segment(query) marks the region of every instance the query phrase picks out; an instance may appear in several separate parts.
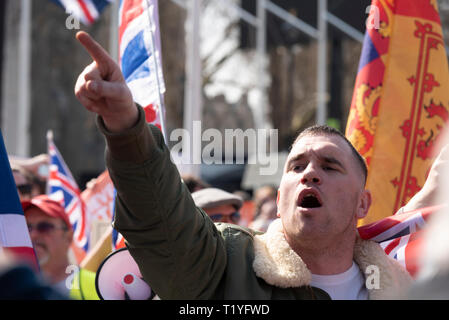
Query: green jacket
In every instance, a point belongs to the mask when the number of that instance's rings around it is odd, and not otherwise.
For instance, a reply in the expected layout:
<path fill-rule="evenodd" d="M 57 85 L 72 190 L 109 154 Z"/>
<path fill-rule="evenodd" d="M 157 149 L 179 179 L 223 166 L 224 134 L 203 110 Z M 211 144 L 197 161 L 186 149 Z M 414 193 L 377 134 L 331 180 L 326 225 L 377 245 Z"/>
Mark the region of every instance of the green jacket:
<path fill-rule="evenodd" d="M 329 299 L 328 294 L 317 288 L 310 287 L 310 272 L 300 258 L 290 248 L 284 238 L 277 222 L 277 228 L 262 235 L 256 235 L 252 230 L 229 224 L 214 224 L 202 210 L 196 207 L 187 188 L 182 182 L 176 167 L 171 161 L 169 150 L 165 145 L 162 134 L 157 127 L 146 124 L 143 109 L 139 107 L 139 121 L 133 128 L 118 134 L 107 132 L 101 118 L 97 117 L 97 124 L 106 138 L 107 145 L 105 157 L 111 178 L 117 190 L 116 207 L 114 226 L 124 237 L 131 254 L 139 266 L 145 280 L 161 299 Z M 395 280 L 408 279 L 405 271 L 395 266 L 392 276 Z M 387 272 L 394 262 L 384 258 Z M 386 257 L 381 248 L 377 244 L 376 253 Z M 361 268 L 370 261 L 362 260 L 359 264 Z M 385 285 L 389 288 L 387 282 L 392 279 L 387 277 Z M 363 243 L 370 246 L 374 243 Z"/>

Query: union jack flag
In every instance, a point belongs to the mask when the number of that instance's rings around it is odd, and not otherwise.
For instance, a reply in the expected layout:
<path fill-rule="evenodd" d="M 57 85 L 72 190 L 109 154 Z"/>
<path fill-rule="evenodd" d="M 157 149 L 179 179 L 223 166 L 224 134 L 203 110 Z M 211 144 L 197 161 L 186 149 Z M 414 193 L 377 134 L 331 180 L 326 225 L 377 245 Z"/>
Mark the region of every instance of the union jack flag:
<path fill-rule="evenodd" d="M 115 0 L 52 0 L 52 1 L 65 9 L 67 13 L 73 14 L 75 18 L 76 18 L 84 24 L 89 25 L 98 19 L 100 15 L 103 10 L 109 3 Z"/>
<path fill-rule="evenodd" d="M 164 119 L 163 94 L 165 90 L 160 53 L 161 52 L 159 28 L 158 7 L 158 0 L 121 0 L 119 8 L 119 64 L 128 86 L 132 93 L 134 101 L 143 107 L 147 122 L 156 125 L 162 132 L 165 136 Z M 115 230 L 113 230 L 113 248 L 118 249 L 125 246 L 123 236 Z M 116 193 L 114 189 L 114 200 Z"/>
<path fill-rule="evenodd" d="M 73 241 L 76 246 L 87 252 L 88 248 L 89 225 L 87 219 L 85 205 L 81 197 L 81 192 L 77 184 L 64 160 L 53 141 L 53 135 L 51 131 L 47 132 L 48 152 L 50 158 L 49 173 L 47 184 L 47 193 L 49 197 L 61 203 L 65 209 L 74 230 L 74 237 Z"/>
<path fill-rule="evenodd" d="M 380 244 L 387 255 L 395 259 L 403 265 L 412 276 L 416 275 L 419 270 L 419 263 L 418 259 L 420 254 L 421 246 L 421 230 L 426 226 L 427 222 L 433 213 L 441 209 L 444 206 L 434 206 L 393 215 L 380 220 L 358 228 L 359 235 L 363 239 L 372 240 Z"/>
<path fill-rule="evenodd" d="M 10 253 L 18 260 L 29 262 L 31 267 L 38 272 L 39 268 L 37 260 L 31 241 L 23 211 L 19 198 L 4 144 L 2 134 L 0 133 L 0 218 L 0 250 L 4 250 Z"/>
<path fill-rule="evenodd" d="M 121 0 L 119 8 L 119 64 L 125 79 L 132 93 L 135 102 L 142 106 L 145 111 L 147 122 L 158 126 L 165 135 L 164 122 L 163 94 L 165 91 L 165 87 L 162 70 L 160 43 L 158 9 L 158 0 Z"/>

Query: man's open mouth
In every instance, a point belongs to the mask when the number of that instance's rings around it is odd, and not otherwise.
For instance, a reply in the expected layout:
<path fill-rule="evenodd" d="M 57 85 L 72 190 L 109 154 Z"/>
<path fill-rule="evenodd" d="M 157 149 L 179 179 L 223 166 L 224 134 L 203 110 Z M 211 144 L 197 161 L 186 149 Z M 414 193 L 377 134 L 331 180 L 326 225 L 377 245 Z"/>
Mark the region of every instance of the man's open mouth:
<path fill-rule="evenodd" d="M 322 206 L 322 203 L 320 198 L 317 192 L 313 190 L 305 190 L 300 193 L 298 200 L 298 206 L 304 208 L 317 208 Z"/>

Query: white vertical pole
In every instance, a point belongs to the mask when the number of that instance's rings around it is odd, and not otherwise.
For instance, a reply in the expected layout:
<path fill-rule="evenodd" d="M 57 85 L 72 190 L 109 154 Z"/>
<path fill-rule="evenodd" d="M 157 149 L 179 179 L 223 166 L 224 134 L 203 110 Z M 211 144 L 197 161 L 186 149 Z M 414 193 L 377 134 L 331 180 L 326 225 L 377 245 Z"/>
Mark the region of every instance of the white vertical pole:
<path fill-rule="evenodd" d="M 318 43 L 317 80 L 317 107 L 316 122 L 318 125 L 322 125 L 326 123 L 327 115 L 326 103 L 327 101 L 327 22 L 326 18 L 327 10 L 327 0 L 318 0 Z"/>
<path fill-rule="evenodd" d="M 150 33 L 151 51 L 152 61 L 154 65 L 154 69 L 156 74 L 156 78 L 158 97 L 157 103 L 160 109 L 158 110 L 160 117 L 161 133 L 162 131 L 165 140 L 167 140 L 167 135 L 165 123 L 165 111 L 164 113 L 165 107 L 163 101 L 163 97 L 161 91 L 161 80 L 159 75 L 162 74 L 162 70 L 158 70 L 161 67 L 158 62 L 161 48 L 157 48 L 155 34 L 157 27 L 153 18 L 158 12 L 152 14 L 149 10 L 147 11 L 148 23 Z M 150 4 L 149 0 L 147 0 L 147 7 L 150 8 Z M 157 6 L 153 6 L 153 10 L 158 10 L 158 5 Z M 157 0 L 153 3 L 159 4 L 158 3 Z"/>
<path fill-rule="evenodd" d="M 31 39 L 30 35 L 31 23 L 31 0 L 21 0 L 21 7 L 19 33 L 18 58 L 18 82 L 17 84 L 20 91 L 18 95 L 17 104 L 18 113 L 17 122 L 17 145 L 15 151 L 16 155 L 27 157 L 30 152 L 29 148 L 30 144 L 30 76 L 30 47 Z"/>
<path fill-rule="evenodd" d="M 199 162 L 201 162 L 201 138 L 198 142 L 194 134 L 194 125 L 193 121 L 201 121 L 202 117 L 202 70 L 200 52 L 200 44 L 201 46 L 200 35 L 201 0 L 188 0 L 187 11 L 186 34 L 186 83 L 185 92 L 184 115 L 184 128 L 189 133 L 189 137 L 183 137 L 183 159 L 189 159 L 190 164 L 184 167 L 184 172 L 200 177 L 200 169 Z"/>
<path fill-rule="evenodd" d="M 118 64 L 118 24 L 119 18 L 118 14 L 119 8 L 119 0 L 116 0 L 111 3 L 110 29 L 109 36 L 109 54 L 113 60 L 117 62 Z"/>
<path fill-rule="evenodd" d="M 258 0 L 256 12 L 257 16 L 257 27 L 256 48 L 258 64 L 257 80 L 258 82 L 258 102 L 257 109 L 255 113 L 255 124 L 256 128 L 265 128 L 266 124 L 265 122 L 266 104 L 266 94 L 265 73 L 266 61 L 265 57 L 266 51 L 266 0 Z"/>

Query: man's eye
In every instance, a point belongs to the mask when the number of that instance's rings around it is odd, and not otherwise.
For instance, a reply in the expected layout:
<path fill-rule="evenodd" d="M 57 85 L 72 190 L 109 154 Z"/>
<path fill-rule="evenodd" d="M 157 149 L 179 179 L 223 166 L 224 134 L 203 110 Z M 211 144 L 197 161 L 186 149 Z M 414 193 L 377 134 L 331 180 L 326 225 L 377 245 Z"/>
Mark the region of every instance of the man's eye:
<path fill-rule="evenodd" d="M 300 165 L 296 165 L 292 167 L 293 172 L 294 171 L 298 171 L 302 170 L 303 166 Z"/>
<path fill-rule="evenodd" d="M 324 165 L 323 170 L 328 171 L 332 171 L 337 169 L 334 168 L 329 166 L 325 166 Z"/>

